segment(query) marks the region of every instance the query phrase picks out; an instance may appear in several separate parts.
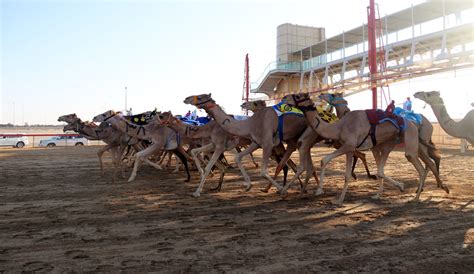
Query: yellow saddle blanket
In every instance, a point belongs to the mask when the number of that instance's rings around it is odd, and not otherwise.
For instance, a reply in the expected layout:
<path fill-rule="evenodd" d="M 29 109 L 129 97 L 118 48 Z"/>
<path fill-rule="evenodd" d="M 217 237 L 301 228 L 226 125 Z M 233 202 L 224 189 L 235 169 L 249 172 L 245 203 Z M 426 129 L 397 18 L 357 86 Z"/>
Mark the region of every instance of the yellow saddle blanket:
<path fill-rule="evenodd" d="M 318 113 L 322 120 L 329 123 L 333 123 L 337 121 L 338 121 L 338 117 L 333 113 L 328 111 L 323 107 L 321 106 L 317 106 L 316 109 Z"/>

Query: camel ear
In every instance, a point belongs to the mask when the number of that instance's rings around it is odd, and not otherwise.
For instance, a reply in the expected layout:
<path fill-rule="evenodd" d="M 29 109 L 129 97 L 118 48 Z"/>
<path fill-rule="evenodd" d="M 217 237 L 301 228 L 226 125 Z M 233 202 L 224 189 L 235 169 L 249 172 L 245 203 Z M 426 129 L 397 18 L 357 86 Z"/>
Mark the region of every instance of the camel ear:
<path fill-rule="evenodd" d="M 211 97 L 212 93 L 209 93 L 208 96 Z"/>

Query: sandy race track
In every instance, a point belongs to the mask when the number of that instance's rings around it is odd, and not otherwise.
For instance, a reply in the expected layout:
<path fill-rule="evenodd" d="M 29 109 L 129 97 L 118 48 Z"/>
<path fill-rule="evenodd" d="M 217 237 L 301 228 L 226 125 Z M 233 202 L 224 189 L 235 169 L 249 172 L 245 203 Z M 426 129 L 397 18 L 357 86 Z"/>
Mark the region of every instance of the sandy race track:
<path fill-rule="evenodd" d="M 372 271 L 474 272 L 474 151 L 459 155 L 458 150 L 444 149 L 442 154 L 441 173 L 443 180 L 451 189 L 450 195 L 437 188 L 433 176 L 429 174 L 420 204 L 408 202 L 414 197 L 417 181 L 414 168 L 405 160 L 402 152 L 392 152 L 385 173 L 405 183 L 406 190 L 402 193 L 388 184 L 381 201 L 370 199 L 378 187 L 376 182 L 367 179 L 360 165 L 356 171 L 360 179 L 351 183 L 343 207 L 332 206 L 331 199 L 340 193 L 343 182 L 344 157 L 339 157 L 331 166 L 326 179 L 325 194 L 319 198 L 312 195 L 315 189 L 314 181 L 310 181 L 309 194 L 299 198 L 297 187 L 292 188 L 284 201 L 273 187 L 268 194 L 259 191 L 267 184 L 258 177 L 259 170 L 247 163 L 254 186 L 248 193 L 243 191 L 242 178 L 236 169 L 226 174 L 223 191 L 218 193 L 208 190 L 216 184 L 217 177 L 210 179 L 200 199 L 189 196 L 197 186 L 198 174 L 194 170 L 191 183 L 183 183 L 185 176 L 144 166 L 133 183 L 111 183 L 111 161 L 106 153 L 106 175 L 101 176 L 96 155 L 97 147 L 30 149 L 0 149 L 0 272 L 39 271 L 131 271 L 135 272 L 156 271 L 160 272 L 181 271 L 189 272 L 228 271 L 244 272 L 307 271 Z M 330 149 L 317 147 L 313 151 L 315 163 Z M 375 171 L 372 156 L 368 156 L 371 170 Z"/>

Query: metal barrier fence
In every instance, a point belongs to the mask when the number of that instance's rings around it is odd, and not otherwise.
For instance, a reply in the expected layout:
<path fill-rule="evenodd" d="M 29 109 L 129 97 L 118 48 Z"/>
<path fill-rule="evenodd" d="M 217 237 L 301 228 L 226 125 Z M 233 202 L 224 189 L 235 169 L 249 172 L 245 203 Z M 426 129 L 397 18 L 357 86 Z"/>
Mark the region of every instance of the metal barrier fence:
<path fill-rule="evenodd" d="M 11 146 L 5 144 L 10 143 L 6 139 L 7 137 L 32 137 L 32 141 L 28 138 L 28 144 L 26 144 L 26 147 L 40 147 L 39 144 L 42 140 L 46 140 L 52 137 L 65 137 L 67 138 L 59 139 L 65 141 L 55 145 L 58 146 L 74 146 L 75 142 L 68 138 L 67 137 L 84 137 L 79 134 L 75 133 L 40 133 L 34 134 L 12 133 L 3 133 L 5 134 L 0 133 L 0 146 Z M 100 140 L 89 140 L 85 145 L 104 145 L 105 143 Z"/>

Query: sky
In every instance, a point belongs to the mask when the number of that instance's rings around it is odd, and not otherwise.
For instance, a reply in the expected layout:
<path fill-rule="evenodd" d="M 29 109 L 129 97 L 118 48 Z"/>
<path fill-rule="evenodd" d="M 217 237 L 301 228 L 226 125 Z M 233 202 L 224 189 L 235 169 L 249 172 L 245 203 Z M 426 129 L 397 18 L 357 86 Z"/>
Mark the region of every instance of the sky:
<path fill-rule="evenodd" d="M 31 124 L 58 124 L 57 117 L 74 112 L 84 120 L 90 120 L 94 116 L 109 109 L 120 110 L 125 109 L 125 87 L 127 87 L 127 105 L 136 113 L 156 108 L 163 111 L 172 110 L 174 114 L 184 114 L 192 107 L 181 102 L 189 95 L 212 93 L 214 99 L 230 113 L 239 113 L 244 79 L 244 61 L 246 52 L 250 58 L 250 81 L 256 81 L 269 63 L 276 60 L 276 31 L 278 24 L 289 23 L 326 28 L 326 36 L 330 37 L 365 23 L 368 0 L 305 1 L 301 0 L 156 0 L 118 1 L 104 0 L 0 0 L 0 123 Z M 473 74 L 470 70 L 447 73 L 436 77 L 415 79 L 391 86 L 392 98 L 399 103 L 418 90 L 441 90 L 450 114 L 459 119 L 471 108 L 470 103 L 474 101 L 474 94 L 468 83 Z M 378 0 L 382 16 L 421 2 L 412 0 Z M 370 92 L 365 92 L 348 98 L 352 109 L 370 108 Z M 432 111 L 419 101 L 414 101 L 414 108 L 432 118 Z"/>

